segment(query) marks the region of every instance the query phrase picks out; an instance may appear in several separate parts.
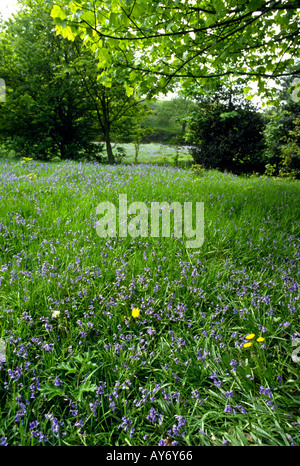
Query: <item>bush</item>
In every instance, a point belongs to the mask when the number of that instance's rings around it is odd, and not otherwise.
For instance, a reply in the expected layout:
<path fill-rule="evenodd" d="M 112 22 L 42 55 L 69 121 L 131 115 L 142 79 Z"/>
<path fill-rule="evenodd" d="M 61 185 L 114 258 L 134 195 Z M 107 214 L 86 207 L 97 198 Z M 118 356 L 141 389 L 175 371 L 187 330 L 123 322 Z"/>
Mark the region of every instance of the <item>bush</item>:
<path fill-rule="evenodd" d="M 213 105 L 207 109 L 202 109 L 192 117 L 190 125 L 190 135 L 193 146 L 190 150 L 195 162 L 207 169 L 215 169 L 226 170 L 238 173 L 252 172 L 253 170 L 263 172 L 264 166 L 261 154 L 264 146 L 262 134 L 264 126 L 263 116 L 254 110 L 249 108 L 235 108 L 229 111 L 225 105 Z"/>
<path fill-rule="evenodd" d="M 149 132 L 142 137 L 142 143 L 146 144 L 149 143 L 157 143 L 164 144 L 168 145 L 173 143 L 171 142 L 174 138 L 178 137 L 178 133 L 173 132 L 156 128 L 155 128 L 150 132 Z"/>
<path fill-rule="evenodd" d="M 279 166 L 281 162 L 282 158 L 282 147 L 285 143 L 288 133 L 291 128 L 293 117 L 291 114 L 291 112 L 285 109 L 276 109 L 270 113 L 267 117 L 267 122 L 265 126 L 264 133 L 265 146 L 264 155 L 264 160 L 266 164 L 276 165 L 276 173 L 278 173 Z"/>

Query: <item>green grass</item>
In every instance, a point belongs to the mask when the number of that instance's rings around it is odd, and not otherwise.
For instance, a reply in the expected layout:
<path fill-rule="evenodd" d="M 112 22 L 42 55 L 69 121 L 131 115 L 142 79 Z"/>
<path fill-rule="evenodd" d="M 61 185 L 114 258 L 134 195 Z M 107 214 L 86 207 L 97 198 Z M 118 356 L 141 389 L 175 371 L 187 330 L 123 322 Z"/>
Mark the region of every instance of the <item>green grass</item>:
<path fill-rule="evenodd" d="M 299 182 L 241 177 L 209 171 L 197 176 L 191 170 L 151 165 L 118 165 L 113 167 L 95 164 L 69 162 L 49 163 L 1 161 L 0 180 L 1 215 L 0 224 L 0 338 L 6 342 L 5 362 L 0 363 L 0 443 L 11 445 L 143 445 L 174 444 L 182 446 L 207 445 L 299 445 L 299 362 L 292 360 L 293 339 L 299 338 L 299 237 L 300 197 Z M 205 242 L 199 250 L 185 249 L 185 238 L 100 238 L 96 233 L 96 207 L 102 201 L 118 202 L 118 194 L 127 194 L 129 201 L 205 202 Z M 254 344 L 244 349 L 245 335 L 255 333 Z M 134 320 L 130 311 L 136 307 L 140 309 L 140 316 Z M 260 335 L 264 338 L 263 344 L 255 341 Z"/>
<path fill-rule="evenodd" d="M 150 144 L 141 144 L 139 150 L 138 163 L 148 164 L 165 165 L 174 165 L 174 159 L 176 155 L 176 148 L 169 145 L 154 143 Z M 130 143 L 118 143 L 114 145 L 114 150 L 115 154 L 117 146 L 125 148 L 126 155 L 122 163 L 134 163 L 135 159 L 135 149 L 134 144 Z M 187 147 L 181 147 L 179 151 L 178 164 L 181 168 L 185 168 L 191 166 L 193 163 L 193 158 L 189 153 Z"/>

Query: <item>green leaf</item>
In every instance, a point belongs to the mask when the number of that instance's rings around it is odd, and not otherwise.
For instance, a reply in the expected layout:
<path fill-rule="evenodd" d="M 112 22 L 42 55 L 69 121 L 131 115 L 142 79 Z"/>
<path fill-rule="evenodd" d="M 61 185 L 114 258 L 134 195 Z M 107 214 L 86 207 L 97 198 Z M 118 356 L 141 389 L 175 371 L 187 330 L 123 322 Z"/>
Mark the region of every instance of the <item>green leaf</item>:
<path fill-rule="evenodd" d="M 51 11 L 50 16 L 54 18 L 58 18 L 62 20 L 64 20 L 67 16 L 67 14 L 62 11 L 62 10 L 58 5 L 54 5 Z"/>
<path fill-rule="evenodd" d="M 246 94 L 248 94 L 251 90 L 251 88 L 247 86 L 243 89 L 243 93 Z"/>
<path fill-rule="evenodd" d="M 67 26 L 63 28 L 61 32 L 61 35 L 65 38 L 71 41 L 74 41 L 75 37 L 70 26 Z"/>
<path fill-rule="evenodd" d="M 213 3 L 213 4 L 215 8 L 217 13 L 218 13 L 224 9 L 224 4 L 222 0 L 215 0 Z"/>
<path fill-rule="evenodd" d="M 49 401 L 55 397 L 58 396 L 64 396 L 65 394 L 62 388 L 63 387 L 57 387 L 49 383 L 46 383 L 44 386 L 40 387 L 40 392 L 46 396 Z"/>
<path fill-rule="evenodd" d="M 95 384 L 93 384 L 89 381 L 87 381 L 80 385 L 79 389 L 73 392 L 74 396 L 78 402 L 82 401 L 82 400 L 84 393 L 91 392 L 95 392 L 97 387 L 97 385 Z"/>
<path fill-rule="evenodd" d="M 116 26 L 118 23 L 119 19 L 119 15 L 117 13 L 111 12 L 109 19 L 109 24 L 112 26 Z"/>
<path fill-rule="evenodd" d="M 94 25 L 95 21 L 95 16 L 94 12 L 90 11 L 86 11 L 88 12 L 84 12 L 81 16 L 81 20 L 84 21 L 90 25 Z"/>
<path fill-rule="evenodd" d="M 128 97 L 132 96 L 134 92 L 134 88 L 133 88 L 126 83 L 124 84 L 125 88 L 127 97 Z"/>
<path fill-rule="evenodd" d="M 6 360 L 6 343 L 4 339 L 0 339 L 0 362 L 5 362 Z"/>
<path fill-rule="evenodd" d="M 259 9 L 265 2 L 264 0 L 251 0 L 249 1 L 248 10 L 250 11 Z"/>
<path fill-rule="evenodd" d="M 120 1 L 118 0 L 113 0 L 111 1 L 110 10 L 114 13 L 116 13 L 120 11 Z"/>
<path fill-rule="evenodd" d="M 71 363 L 65 362 L 62 363 L 56 366 L 57 368 L 62 370 L 67 371 L 67 374 L 73 373 L 77 373 L 79 368 L 73 367 L 69 364 Z"/>
<path fill-rule="evenodd" d="M 95 55 L 96 59 L 98 59 L 100 64 L 104 66 L 105 65 L 110 61 L 110 55 L 107 49 L 102 47 L 103 48 L 99 48 L 95 51 Z"/>

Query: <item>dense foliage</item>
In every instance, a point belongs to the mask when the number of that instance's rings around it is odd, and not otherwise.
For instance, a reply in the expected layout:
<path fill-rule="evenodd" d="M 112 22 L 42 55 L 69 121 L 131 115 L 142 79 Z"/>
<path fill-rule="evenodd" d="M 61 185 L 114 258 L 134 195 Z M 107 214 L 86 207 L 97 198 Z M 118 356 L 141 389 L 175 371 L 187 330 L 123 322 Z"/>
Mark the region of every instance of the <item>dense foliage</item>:
<path fill-rule="evenodd" d="M 264 145 L 262 133 L 264 126 L 263 116 L 252 107 L 248 102 L 243 105 L 233 103 L 230 99 L 229 103 L 221 102 L 215 99 L 213 103 L 199 104 L 199 110 L 191 117 L 189 137 L 192 144 L 191 153 L 196 163 L 201 165 L 205 168 L 228 170 L 236 173 L 241 172 L 263 171 L 264 165 L 262 159 L 262 153 Z"/>
<path fill-rule="evenodd" d="M 97 133 L 95 119 L 91 111 L 84 91 L 77 76 L 73 73 L 63 73 L 62 69 L 67 64 L 72 65 L 77 55 L 76 45 L 56 35 L 53 30 L 53 22 L 49 15 L 49 11 L 36 3 L 33 9 L 25 9 L 20 13 L 15 21 L 11 20 L 3 29 L 0 38 L 1 43 L 0 52 L 0 74 L 6 82 L 6 102 L 0 105 L 0 137 L 20 156 L 29 156 L 42 159 L 50 159 L 59 155 L 62 159 L 79 157 L 82 150 L 92 154 L 91 142 Z"/>
<path fill-rule="evenodd" d="M 192 112 L 189 117 L 189 129 L 186 140 L 193 145 L 190 150 L 195 162 L 205 168 L 216 168 L 237 173 L 265 173 L 269 175 L 299 177 L 299 157 L 300 143 L 298 133 L 298 118 L 300 110 L 300 104 L 290 93 L 291 83 L 285 81 L 281 83 L 278 93 L 279 106 L 273 106 L 271 110 L 257 109 L 243 94 L 243 85 L 223 81 L 216 83 L 214 90 L 193 86 L 190 90 L 198 104 L 197 109 Z"/>
<path fill-rule="evenodd" d="M 0 73 L 6 84 L 7 91 L 6 100 L 0 107 L 0 138 L 15 151 L 18 156 L 29 156 L 46 160 L 58 156 L 63 159 L 74 159 L 86 156 L 102 160 L 101 146 L 91 143 L 96 140 L 105 142 L 109 162 L 114 164 L 115 160 L 111 144 L 112 138 L 123 131 L 131 118 L 134 122 L 144 117 L 144 106 L 131 93 L 127 93 L 122 80 L 114 80 L 113 86 L 105 86 L 98 81 L 97 68 L 97 60 L 92 52 L 86 48 L 79 38 L 71 42 L 56 33 L 53 19 L 49 16 L 54 1 L 42 2 L 38 0 L 25 1 L 23 7 L 14 18 L 2 26 L 0 54 L 1 58 Z"/>
<path fill-rule="evenodd" d="M 78 0 L 67 3 L 57 0 L 52 12 L 59 32 L 71 40 L 79 35 L 99 58 L 99 67 L 101 78 L 106 82 L 112 82 L 113 77 L 122 75 L 128 87 L 139 88 L 141 93 L 156 93 L 180 79 L 187 86 L 196 80 L 202 84 L 218 76 L 247 76 L 258 81 L 260 90 L 264 90 L 269 77 L 292 75 L 296 69 L 295 61 L 300 54 L 299 41 L 299 2 L 295 0 L 278 1 L 274 0 L 203 0 L 188 1 L 172 0 L 155 1 L 141 0 L 96 0 L 92 2 Z"/>
<path fill-rule="evenodd" d="M 266 123 L 264 131 L 265 149 L 263 155 L 264 161 L 270 174 L 279 175 L 291 175 L 296 177 L 300 177 L 300 161 L 299 157 L 300 145 L 299 129 L 300 107 L 299 99 L 294 96 L 290 91 L 291 87 L 291 79 L 281 81 L 281 90 L 279 94 L 280 105 L 267 112 L 266 113 Z"/>

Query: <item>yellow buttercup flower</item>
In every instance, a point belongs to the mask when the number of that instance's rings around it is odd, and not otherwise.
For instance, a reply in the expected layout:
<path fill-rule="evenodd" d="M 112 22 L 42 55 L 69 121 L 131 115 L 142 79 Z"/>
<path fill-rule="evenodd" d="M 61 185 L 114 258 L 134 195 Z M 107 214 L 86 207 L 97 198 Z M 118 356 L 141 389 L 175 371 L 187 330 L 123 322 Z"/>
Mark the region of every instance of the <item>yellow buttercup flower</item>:
<path fill-rule="evenodd" d="M 252 346 L 253 344 L 253 342 L 248 342 L 243 345 L 244 348 L 248 348 Z"/>
<path fill-rule="evenodd" d="M 256 341 L 260 343 L 264 341 L 265 339 L 263 337 L 259 337 L 259 339 L 258 337 Z"/>
<path fill-rule="evenodd" d="M 136 318 L 139 317 L 140 311 L 138 308 L 134 308 L 132 311 L 132 317 Z"/>
<path fill-rule="evenodd" d="M 248 340 L 252 340 L 255 336 L 255 334 L 248 334 L 245 338 Z"/>

